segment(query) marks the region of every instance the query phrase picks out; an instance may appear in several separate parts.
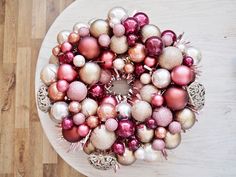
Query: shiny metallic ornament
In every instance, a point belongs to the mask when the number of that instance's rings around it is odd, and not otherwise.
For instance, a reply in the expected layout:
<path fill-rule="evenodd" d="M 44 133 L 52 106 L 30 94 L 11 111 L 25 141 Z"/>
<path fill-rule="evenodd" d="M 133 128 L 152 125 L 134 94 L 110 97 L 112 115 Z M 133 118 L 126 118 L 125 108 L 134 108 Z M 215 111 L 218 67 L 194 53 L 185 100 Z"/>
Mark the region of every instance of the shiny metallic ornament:
<path fill-rule="evenodd" d="M 144 26 L 141 30 L 141 34 L 143 43 L 145 43 L 146 40 L 151 37 L 154 36 L 160 37 L 161 36 L 161 32 L 159 28 L 156 26 L 152 24 L 148 24 Z"/>
<path fill-rule="evenodd" d="M 89 155 L 90 154 L 94 152 L 95 150 L 95 148 L 91 142 L 91 141 L 88 140 L 84 145 L 83 147 L 83 151 L 87 154 Z"/>
<path fill-rule="evenodd" d="M 117 158 L 112 155 L 108 154 L 104 154 L 92 153 L 94 154 L 90 154 L 88 158 L 89 163 L 95 168 L 101 170 L 108 170 L 113 168 L 115 169 L 118 164 L 116 159 Z"/>
<path fill-rule="evenodd" d="M 41 71 L 40 76 L 40 80 L 41 78 L 42 82 L 48 86 L 57 81 L 57 77 L 58 65 L 54 64 L 47 64 Z"/>
<path fill-rule="evenodd" d="M 151 102 L 153 95 L 157 93 L 158 91 L 158 89 L 154 86 L 150 84 L 143 86 L 140 91 L 140 95 L 142 99 L 143 100 L 149 102 L 147 103 L 151 103 Z"/>
<path fill-rule="evenodd" d="M 188 92 L 191 104 L 193 105 L 195 109 L 200 110 L 204 107 L 205 101 L 205 89 L 203 85 L 197 82 L 194 82 L 190 84 L 187 88 L 187 92 Z"/>
<path fill-rule="evenodd" d="M 48 96 L 48 90 L 47 86 L 43 85 L 39 88 L 39 89 L 37 93 L 37 101 L 39 109 L 44 112 L 48 112 L 48 111 L 50 108 L 51 104 L 50 100 Z"/>
<path fill-rule="evenodd" d="M 127 148 L 125 148 L 125 151 L 123 155 L 117 155 L 117 159 L 120 164 L 125 165 L 129 165 L 133 164 L 136 160 L 136 159 L 134 155 L 133 151 L 132 151 Z"/>
<path fill-rule="evenodd" d="M 50 110 L 50 113 L 49 113 L 52 120 L 57 123 L 61 123 L 63 119 L 64 118 L 68 116 L 69 114 L 68 105 L 67 103 L 62 101 L 57 101 L 59 102 L 55 102 L 52 106 Z"/>
<path fill-rule="evenodd" d="M 81 23 L 80 22 L 76 23 L 73 27 L 73 31 L 77 33 L 79 33 L 80 28 L 84 27 L 89 28 L 89 25 L 85 23 Z"/>
<path fill-rule="evenodd" d="M 91 23 L 90 28 L 90 32 L 93 36 L 97 38 L 102 34 L 109 34 L 109 26 L 108 22 L 102 19 L 99 19 L 95 20 Z"/>
<path fill-rule="evenodd" d="M 194 124 L 196 120 L 196 117 L 193 111 L 188 108 L 184 108 L 184 109 L 177 112 L 176 111 L 175 118 L 181 125 L 181 128 L 184 130 L 190 129 Z"/>
<path fill-rule="evenodd" d="M 121 7 L 115 7 L 111 9 L 108 13 L 108 18 L 110 27 L 112 28 L 116 25 L 115 24 L 121 23 L 121 21 L 125 20 L 128 16 L 127 10 Z"/>
<path fill-rule="evenodd" d="M 148 129 L 145 124 L 142 124 L 138 126 L 136 131 L 136 135 L 141 142 L 143 143 L 147 143 L 151 141 L 154 136 L 154 130 L 152 129 Z"/>
<path fill-rule="evenodd" d="M 185 52 L 186 56 L 189 56 L 193 58 L 195 66 L 196 65 L 200 63 L 198 62 L 200 62 L 202 58 L 202 54 L 201 54 L 200 50 L 194 47 L 190 46 L 191 47 L 186 48 Z"/>
<path fill-rule="evenodd" d="M 128 45 L 126 36 L 123 36 L 119 37 L 113 36 L 111 39 L 110 47 L 112 51 L 118 54 L 122 54 L 126 52 L 128 49 Z"/>
<path fill-rule="evenodd" d="M 142 84 L 149 84 L 151 81 L 151 75 L 147 73 L 143 73 L 140 77 L 140 80 Z"/>
<path fill-rule="evenodd" d="M 148 118 L 151 117 L 152 113 L 152 108 L 150 104 L 148 102 L 144 101 L 139 101 L 135 103 L 134 102 L 134 106 L 133 104 L 131 111 L 132 109 L 132 115 L 134 119 L 138 121 L 143 122 Z"/>
<path fill-rule="evenodd" d="M 82 106 L 81 112 L 87 117 L 88 116 L 95 115 L 97 111 L 98 105 L 96 101 L 90 98 L 86 98 L 88 99 L 83 100 L 81 104 Z"/>
<path fill-rule="evenodd" d="M 180 144 L 181 140 L 181 135 L 180 133 L 172 134 L 169 132 L 168 133 L 167 131 L 166 136 L 164 139 L 166 146 L 165 145 L 166 149 L 173 149 L 175 148 Z"/>
<path fill-rule="evenodd" d="M 62 44 L 68 40 L 68 36 L 70 35 L 70 31 L 66 30 L 62 30 L 64 31 L 60 31 L 57 36 L 57 42 L 60 44 Z"/>
<path fill-rule="evenodd" d="M 101 69 L 99 65 L 93 62 L 89 62 L 87 63 L 80 69 L 79 74 L 81 80 L 87 84 L 94 84 L 98 82 L 100 78 L 101 74 Z"/>
<path fill-rule="evenodd" d="M 124 102 L 119 103 L 116 107 L 116 110 L 118 114 L 119 115 L 123 117 L 127 117 L 130 118 L 131 116 L 131 105 L 128 103 L 124 101 Z"/>
<path fill-rule="evenodd" d="M 171 79 L 170 72 L 168 70 L 161 68 L 162 69 L 157 69 L 152 75 L 152 81 L 153 85 L 154 85 L 158 88 L 160 89 L 165 88 L 171 83 Z"/>

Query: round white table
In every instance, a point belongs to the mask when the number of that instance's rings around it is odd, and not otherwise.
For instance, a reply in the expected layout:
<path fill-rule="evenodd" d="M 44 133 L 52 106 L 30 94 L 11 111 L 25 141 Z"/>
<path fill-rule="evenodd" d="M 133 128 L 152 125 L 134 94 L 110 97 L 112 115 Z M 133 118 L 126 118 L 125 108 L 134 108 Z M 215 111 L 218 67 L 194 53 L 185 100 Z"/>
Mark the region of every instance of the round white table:
<path fill-rule="evenodd" d="M 152 177 L 156 176 L 169 177 L 217 177 L 221 176 L 230 177 L 236 176 L 236 118 L 236 56 L 235 50 L 236 46 L 235 32 L 236 26 L 236 3 L 230 0 L 222 1 L 194 1 L 184 0 L 180 1 L 166 0 L 138 0 L 134 1 L 120 0 L 77 0 L 64 10 L 55 21 L 49 30 L 42 44 L 38 59 L 35 82 L 35 89 L 36 93 L 41 85 L 40 76 L 40 71 L 48 62 L 51 54 L 51 50 L 56 44 L 56 37 L 58 32 L 64 29 L 72 30 L 74 23 L 79 22 L 87 22 L 93 18 L 105 18 L 109 9 L 115 6 L 122 6 L 131 12 L 136 9 L 147 13 L 151 19 L 151 23 L 158 25 L 162 30 L 167 29 L 172 29 L 178 33 L 186 32 L 185 39 L 192 41 L 193 45 L 201 48 L 203 54 L 201 82 L 205 85 L 206 91 L 206 105 L 203 111 L 198 118 L 199 122 L 189 131 L 182 136 L 182 143 L 178 148 L 168 152 L 168 160 L 161 159 L 160 161 L 152 163 L 137 161 L 131 166 L 126 167 L 122 166 L 115 174 L 113 170 L 105 171 L 100 171 L 90 166 L 87 160 L 87 156 L 82 152 L 67 152 L 70 143 L 62 143 L 58 141 L 58 130 L 47 114 L 37 110 L 44 130 L 50 142 L 59 155 L 70 165 L 80 172 L 90 177 L 130 177 L 143 176 Z"/>

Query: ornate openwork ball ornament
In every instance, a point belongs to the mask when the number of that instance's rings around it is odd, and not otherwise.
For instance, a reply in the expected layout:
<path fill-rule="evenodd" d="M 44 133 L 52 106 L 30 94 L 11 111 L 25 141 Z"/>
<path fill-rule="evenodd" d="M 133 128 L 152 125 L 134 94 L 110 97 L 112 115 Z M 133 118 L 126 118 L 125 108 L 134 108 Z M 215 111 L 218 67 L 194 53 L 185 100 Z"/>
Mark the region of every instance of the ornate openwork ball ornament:
<path fill-rule="evenodd" d="M 41 80 L 43 84 L 38 92 L 38 104 L 41 111 L 48 112 L 52 120 L 61 132 L 61 136 L 73 146 L 78 143 L 83 151 L 89 156 L 88 160 L 93 167 L 104 170 L 116 168 L 118 164 L 125 165 L 132 165 L 136 160 L 153 161 L 158 160 L 161 155 L 166 156 L 168 150 L 176 148 L 181 142 L 181 133 L 191 128 L 196 121 L 196 114 L 204 105 L 204 87 L 196 81 L 199 75 L 198 66 L 201 60 L 201 52 L 184 40 L 182 34 L 178 36 L 170 29 L 162 31 L 157 25 L 152 24 L 147 14 L 143 12 L 138 12 L 132 16 L 128 15 L 127 10 L 120 7 L 114 7 L 108 13 L 107 19 L 97 19 L 88 24 L 76 23 L 72 31 L 61 31 L 57 37 L 58 44 L 51 50 L 55 63 L 44 66 L 41 72 Z"/>

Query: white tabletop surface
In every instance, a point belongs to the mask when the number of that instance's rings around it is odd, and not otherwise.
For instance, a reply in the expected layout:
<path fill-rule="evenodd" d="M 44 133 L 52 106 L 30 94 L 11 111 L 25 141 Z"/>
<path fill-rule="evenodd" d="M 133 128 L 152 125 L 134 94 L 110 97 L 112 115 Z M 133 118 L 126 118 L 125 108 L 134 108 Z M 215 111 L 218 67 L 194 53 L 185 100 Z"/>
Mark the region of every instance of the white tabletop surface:
<path fill-rule="evenodd" d="M 236 177 L 236 0 L 128 0 L 77 0 L 64 10 L 61 14 L 55 21 L 49 30 L 43 42 L 39 55 L 36 73 L 36 92 L 41 84 L 40 79 L 40 71 L 48 62 L 51 53 L 51 49 L 56 43 L 56 34 L 63 29 L 72 29 L 74 23 L 79 22 L 86 22 L 93 18 L 105 18 L 109 9 L 115 6 L 122 6 L 131 12 L 136 9 L 147 13 L 151 19 L 151 23 L 158 25 L 162 30 L 167 29 L 172 29 L 179 34 L 185 31 L 185 39 L 192 41 L 192 45 L 196 46 L 201 49 L 203 56 L 201 64 L 202 75 L 200 79 L 205 86 L 206 90 L 206 105 L 204 109 L 198 117 L 198 123 L 189 131 L 182 136 L 182 143 L 178 148 L 168 152 L 169 156 L 167 161 L 164 159 L 154 163 L 150 163 L 138 161 L 133 165 L 128 167 L 122 167 L 116 174 L 112 171 L 100 171 L 93 168 L 88 164 L 86 155 L 82 152 L 67 153 L 68 144 L 61 145 L 57 139 L 58 133 L 54 124 L 45 113 L 39 111 L 39 116 L 46 135 L 54 148 L 65 161 L 80 172 L 90 177 L 134 177 L 138 176 L 155 177 Z"/>

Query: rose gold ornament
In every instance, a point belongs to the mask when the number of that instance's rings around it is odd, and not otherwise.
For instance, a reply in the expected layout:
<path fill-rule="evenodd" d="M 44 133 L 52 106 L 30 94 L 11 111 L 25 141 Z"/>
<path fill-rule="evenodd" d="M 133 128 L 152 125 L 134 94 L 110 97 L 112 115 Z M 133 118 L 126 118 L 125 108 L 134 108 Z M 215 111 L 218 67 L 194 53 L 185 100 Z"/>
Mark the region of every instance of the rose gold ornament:
<path fill-rule="evenodd" d="M 72 43 L 73 44 L 79 41 L 80 39 L 80 35 L 79 37 L 78 33 L 73 32 L 72 31 L 68 37 L 68 42 Z"/>
<path fill-rule="evenodd" d="M 78 49 L 83 56 L 88 59 L 96 59 L 94 58 L 98 57 L 99 53 L 100 53 L 100 49 L 98 43 L 96 39 L 92 37 L 85 37 L 81 39 L 78 45 Z"/>
<path fill-rule="evenodd" d="M 110 95 L 108 96 L 106 96 L 102 99 L 101 104 L 103 104 L 108 103 L 113 105 L 114 106 L 118 105 L 117 104 L 117 101 L 114 96 Z"/>
<path fill-rule="evenodd" d="M 56 82 L 52 84 L 51 84 L 48 89 L 48 94 L 50 99 L 54 101 L 59 101 L 64 100 L 65 94 L 65 92 L 62 92 L 58 91 Z"/>
<path fill-rule="evenodd" d="M 86 124 L 91 128 L 96 128 L 98 126 L 99 122 L 99 118 L 96 116 L 89 116 L 86 120 Z"/>
<path fill-rule="evenodd" d="M 83 151 L 87 154 L 89 155 L 90 154 L 94 152 L 95 150 L 95 148 L 91 142 L 92 141 L 87 141 L 83 147 Z"/>
<path fill-rule="evenodd" d="M 97 114 L 101 121 L 105 121 L 109 118 L 115 118 L 117 116 L 117 112 L 116 111 L 115 106 L 112 106 L 114 105 L 107 103 L 103 103 L 105 104 L 102 104 L 98 107 L 97 112 Z"/>
<path fill-rule="evenodd" d="M 134 65 L 130 63 L 126 64 L 125 63 L 124 70 L 127 74 L 130 74 L 134 72 Z"/>
<path fill-rule="evenodd" d="M 184 108 L 184 109 L 177 112 L 176 111 L 175 117 L 177 121 L 181 124 L 181 128 L 184 130 L 190 129 L 194 124 L 196 120 L 196 117 L 193 111 L 192 111 L 188 108 Z"/>
<path fill-rule="evenodd" d="M 89 84 L 94 84 L 98 82 L 100 78 L 101 74 L 101 69 L 99 65 L 95 63 L 91 62 L 86 63 L 80 70 L 79 73 L 80 78 L 84 83 Z"/>
<path fill-rule="evenodd" d="M 90 32 L 93 36 L 97 38 L 102 34 L 109 34 L 109 26 L 108 22 L 105 22 L 107 21 L 100 19 L 96 19 L 98 20 L 93 21 L 90 26 Z"/>
<path fill-rule="evenodd" d="M 68 107 L 70 112 L 72 113 L 76 113 L 80 112 L 81 108 L 81 104 L 80 103 L 76 101 L 73 101 L 69 103 L 69 107 Z"/>
<path fill-rule="evenodd" d="M 61 50 L 60 45 L 55 46 L 52 50 L 52 53 L 54 56 L 58 56 L 60 54 Z"/>
<path fill-rule="evenodd" d="M 140 91 L 140 93 L 142 100 L 147 101 L 149 103 L 151 103 L 152 98 L 158 91 L 158 89 L 154 86 L 150 84 L 143 86 Z"/>
<path fill-rule="evenodd" d="M 123 165 L 129 165 L 133 164 L 136 160 L 135 155 L 134 157 L 133 151 L 132 151 L 127 148 L 125 148 L 125 151 L 123 155 L 118 155 L 117 158 L 118 162 Z"/>
<path fill-rule="evenodd" d="M 65 139 L 70 142 L 73 143 L 80 141 L 82 138 L 81 136 L 80 138 L 79 132 L 78 134 L 77 128 L 78 127 L 74 126 L 70 129 L 62 129 L 62 134 Z"/>
<path fill-rule="evenodd" d="M 144 122 L 145 120 L 146 119 L 150 117 L 151 117 L 152 113 L 152 108 L 148 102 L 144 101 L 140 101 L 135 103 L 134 104 L 132 107 L 131 112 L 134 119 L 141 122 Z"/>
<path fill-rule="evenodd" d="M 155 131 L 155 137 L 161 139 L 165 138 L 167 131 L 164 127 L 158 127 Z"/>
<path fill-rule="evenodd" d="M 167 131 L 166 136 L 164 139 L 166 145 L 165 148 L 169 149 L 173 149 L 175 148 L 180 144 L 181 140 L 181 135 L 180 133 L 172 134 L 169 132 L 168 133 Z"/>
<path fill-rule="evenodd" d="M 130 57 L 131 61 L 136 62 L 134 63 L 139 63 L 143 61 L 146 55 L 145 50 L 145 46 L 143 44 L 137 43 L 136 45 L 128 50 L 128 53 Z"/>

